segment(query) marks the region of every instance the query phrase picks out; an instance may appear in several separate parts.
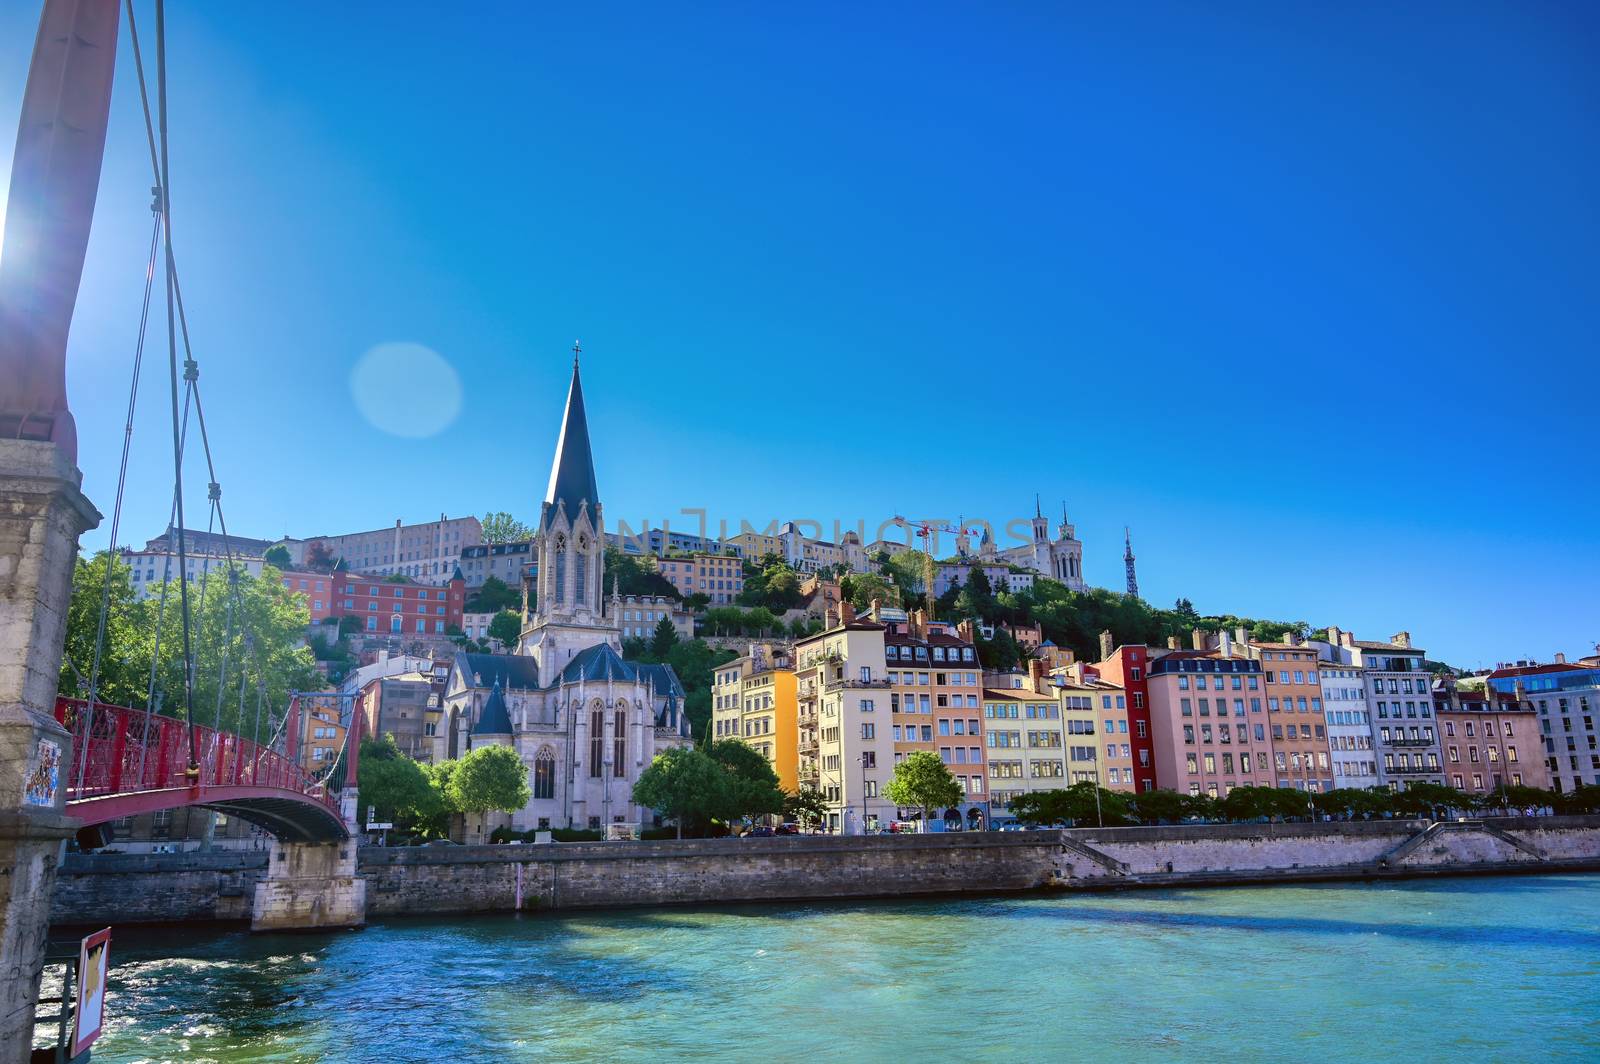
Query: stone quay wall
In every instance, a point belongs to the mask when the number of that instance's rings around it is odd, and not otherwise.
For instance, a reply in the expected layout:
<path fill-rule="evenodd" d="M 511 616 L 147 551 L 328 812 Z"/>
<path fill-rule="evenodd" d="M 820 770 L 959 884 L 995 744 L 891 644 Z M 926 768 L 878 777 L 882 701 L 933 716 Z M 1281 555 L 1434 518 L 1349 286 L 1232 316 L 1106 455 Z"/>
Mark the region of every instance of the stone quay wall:
<path fill-rule="evenodd" d="M 365 882 L 367 919 L 454 913 L 997 893 L 1046 889 L 1092 890 L 1516 872 L 1600 871 L 1600 817 L 1554 817 L 1455 822 L 1392 821 L 1318 824 L 1252 824 L 856 837 L 800 837 L 468 847 L 362 848 L 356 870 Z M 266 873 L 266 853 L 70 856 L 61 868 L 52 913 L 55 924 L 249 920 L 256 882 Z"/>

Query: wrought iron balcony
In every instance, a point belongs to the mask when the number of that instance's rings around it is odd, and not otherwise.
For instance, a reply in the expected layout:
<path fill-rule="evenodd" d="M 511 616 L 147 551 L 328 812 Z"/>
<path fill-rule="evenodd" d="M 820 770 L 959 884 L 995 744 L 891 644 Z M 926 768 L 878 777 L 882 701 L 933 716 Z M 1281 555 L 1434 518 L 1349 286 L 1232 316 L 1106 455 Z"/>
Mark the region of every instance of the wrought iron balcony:
<path fill-rule="evenodd" d="M 1426 775 L 1430 774 L 1439 775 L 1444 773 L 1444 767 L 1437 765 L 1433 766 L 1411 765 L 1397 765 L 1393 766 L 1385 765 L 1382 770 L 1387 775 Z"/>
<path fill-rule="evenodd" d="M 1435 745 L 1435 740 L 1430 739 L 1396 736 L 1386 740 L 1380 738 L 1380 745 L 1384 745 L 1396 747 L 1431 747 Z"/>

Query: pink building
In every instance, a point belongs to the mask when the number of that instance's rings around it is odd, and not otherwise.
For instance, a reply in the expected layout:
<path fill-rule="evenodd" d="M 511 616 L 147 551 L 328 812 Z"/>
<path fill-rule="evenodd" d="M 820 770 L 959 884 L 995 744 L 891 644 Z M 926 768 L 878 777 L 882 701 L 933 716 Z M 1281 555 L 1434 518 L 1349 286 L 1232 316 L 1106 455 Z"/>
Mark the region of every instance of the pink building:
<path fill-rule="evenodd" d="M 1263 693 L 1262 664 L 1257 660 L 1204 651 L 1178 650 L 1150 660 L 1147 680 L 1156 778 L 1162 787 L 1196 795 L 1203 793 L 1222 798 L 1235 786 L 1275 786 Z"/>

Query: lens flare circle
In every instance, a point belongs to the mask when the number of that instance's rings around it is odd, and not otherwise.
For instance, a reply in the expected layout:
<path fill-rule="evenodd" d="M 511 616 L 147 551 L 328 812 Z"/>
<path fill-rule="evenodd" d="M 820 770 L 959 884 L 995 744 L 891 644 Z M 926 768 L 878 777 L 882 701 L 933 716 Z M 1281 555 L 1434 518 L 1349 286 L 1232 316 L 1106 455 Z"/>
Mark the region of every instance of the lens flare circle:
<path fill-rule="evenodd" d="M 425 345 L 409 342 L 387 342 L 373 346 L 362 355 L 351 371 L 349 385 L 353 400 L 362 417 L 375 428 L 393 436 L 417 439 L 432 437 L 447 429 L 459 416 L 462 403 L 462 385 L 456 369 L 441 355 Z"/>

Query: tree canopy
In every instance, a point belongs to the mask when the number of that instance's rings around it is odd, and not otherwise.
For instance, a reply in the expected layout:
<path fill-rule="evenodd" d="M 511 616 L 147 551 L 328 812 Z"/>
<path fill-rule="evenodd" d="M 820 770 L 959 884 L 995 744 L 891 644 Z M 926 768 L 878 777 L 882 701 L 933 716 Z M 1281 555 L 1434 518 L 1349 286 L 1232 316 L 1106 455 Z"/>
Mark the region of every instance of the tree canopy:
<path fill-rule="evenodd" d="M 453 811 L 479 813 L 495 810 L 513 812 L 522 809 L 531 798 L 526 769 L 514 749 L 504 746 L 485 746 L 472 750 L 456 761 L 443 787 L 444 798 Z"/>
<path fill-rule="evenodd" d="M 505 647 L 514 647 L 518 642 L 521 632 L 521 616 L 519 612 L 508 610 L 502 610 L 493 617 L 487 629 L 488 637 L 499 641 Z"/>
<path fill-rule="evenodd" d="M 511 587 L 497 577 L 491 576 L 469 596 L 463 608 L 465 613 L 497 613 L 508 610 L 521 611 L 521 589 Z"/>
<path fill-rule="evenodd" d="M 884 792 L 887 798 L 898 806 L 919 808 L 922 813 L 923 823 L 927 823 L 932 807 L 957 805 L 966 797 L 962 787 L 938 755 L 930 751 L 918 751 L 910 754 L 896 766 Z"/>
<path fill-rule="evenodd" d="M 530 526 L 514 518 L 506 511 L 486 513 L 481 522 L 481 543 L 492 545 L 526 541 L 532 538 L 533 532 Z"/>

